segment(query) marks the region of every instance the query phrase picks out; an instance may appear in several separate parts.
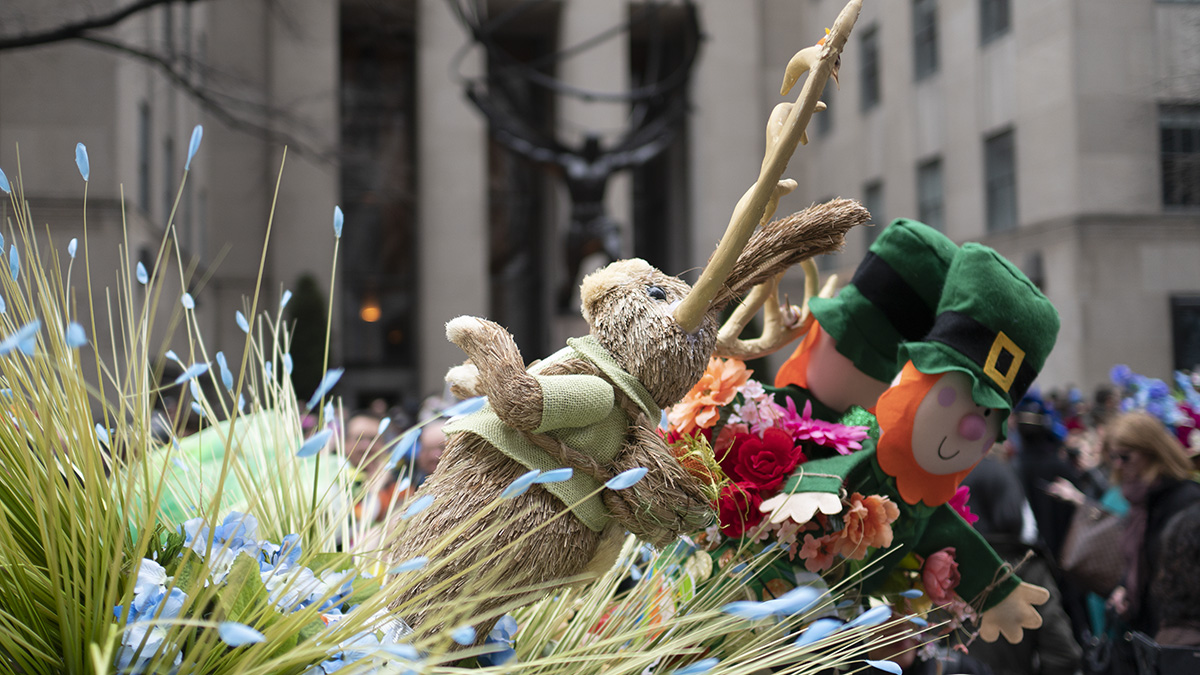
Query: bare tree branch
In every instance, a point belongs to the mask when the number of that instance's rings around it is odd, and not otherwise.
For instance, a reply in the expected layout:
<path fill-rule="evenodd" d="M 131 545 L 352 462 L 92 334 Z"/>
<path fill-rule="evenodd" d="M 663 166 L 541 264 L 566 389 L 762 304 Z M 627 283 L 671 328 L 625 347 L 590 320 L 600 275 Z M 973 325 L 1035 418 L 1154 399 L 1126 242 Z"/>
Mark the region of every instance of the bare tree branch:
<path fill-rule="evenodd" d="M 122 7 L 117 7 L 108 13 L 64 24 L 47 30 L 9 37 L 0 37 L 0 50 L 16 49 L 83 37 L 85 32 L 114 26 L 132 15 L 159 5 L 171 3 L 176 0 L 138 0 Z M 183 0 L 189 4 L 197 0 Z"/>
<path fill-rule="evenodd" d="M 179 72 L 171 61 L 158 54 L 117 41 L 90 35 L 76 35 L 74 39 L 116 51 L 145 61 L 155 66 L 173 83 L 197 101 L 204 110 L 231 128 L 262 137 L 270 141 L 286 145 L 293 152 L 322 163 L 332 163 L 336 157 L 336 152 L 314 146 L 293 135 L 266 124 L 235 115 L 217 99 L 217 94 L 203 87 L 196 86 L 189 77 Z M 281 114 L 263 106 L 265 116 Z M 224 94 L 219 94 L 223 98 L 230 98 Z"/>

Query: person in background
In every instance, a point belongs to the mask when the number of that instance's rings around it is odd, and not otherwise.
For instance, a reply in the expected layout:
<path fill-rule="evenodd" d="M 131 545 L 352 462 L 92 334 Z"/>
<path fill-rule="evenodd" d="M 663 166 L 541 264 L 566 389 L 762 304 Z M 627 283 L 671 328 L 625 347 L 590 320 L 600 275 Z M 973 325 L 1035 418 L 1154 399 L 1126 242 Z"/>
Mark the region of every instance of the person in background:
<path fill-rule="evenodd" d="M 1165 528 L 1171 517 L 1192 505 L 1200 502 L 1200 485 L 1191 479 L 1192 465 L 1182 446 L 1157 418 L 1143 412 L 1130 412 L 1119 417 L 1111 425 L 1107 436 L 1114 468 L 1114 479 L 1130 506 L 1121 543 L 1126 570 L 1123 582 L 1109 597 L 1109 604 L 1135 630 L 1152 636 L 1157 632 L 1160 622 L 1159 606 L 1150 598 L 1150 583 L 1161 568 L 1160 548 Z"/>
<path fill-rule="evenodd" d="M 1012 645 L 1003 640 L 991 644 L 977 639 L 969 646 L 969 655 L 990 666 L 997 675 L 1073 675 L 1081 666 L 1082 650 L 1073 634 L 1072 622 L 1064 609 L 1062 597 L 1045 553 L 1036 546 L 1037 539 L 1033 516 L 1017 476 L 1011 465 L 1002 458 L 1003 446 L 999 444 L 962 482 L 970 488 L 969 507 L 978 519 L 973 525 L 1004 560 L 1018 569 L 1021 578 L 1050 590 L 1051 599 L 1038 609 L 1043 619 L 1041 628 L 1029 631 L 1020 643 Z"/>
<path fill-rule="evenodd" d="M 355 518 L 377 522 L 383 518 L 396 495 L 397 473 L 387 466 L 388 454 L 387 449 L 394 437 L 390 424 L 384 425 L 383 418 L 370 410 L 361 410 L 352 414 L 347 422 L 344 438 L 346 459 L 358 472 L 357 482 L 363 487 L 363 496 L 355 505 Z"/>
<path fill-rule="evenodd" d="M 1197 576 L 1196 565 L 1200 558 L 1200 503 L 1196 503 L 1177 513 L 1167 525 L 1162 538 L 1161 565 L 1151 585 L 1151 599 L 1161 618 L 1153 639 L 1161 646 L 1200 646 L 1200 581 Z"/>

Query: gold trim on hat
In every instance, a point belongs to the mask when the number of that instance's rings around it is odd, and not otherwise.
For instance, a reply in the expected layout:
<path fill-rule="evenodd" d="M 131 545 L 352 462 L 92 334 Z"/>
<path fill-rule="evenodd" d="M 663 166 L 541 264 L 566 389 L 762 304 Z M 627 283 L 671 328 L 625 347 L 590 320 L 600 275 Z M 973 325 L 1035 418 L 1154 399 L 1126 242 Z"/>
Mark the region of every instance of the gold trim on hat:
<path fill-rule="evenodd" d="M 1025 352 L 1016 345 L 1003 331 L 999 331 L 992 344 L 983 368 L 983 373 L 994 380 L 1004 393 L 1008 393 L 1017 375 L 1019 369 L 1025 357 Z M 1012 361 L 1006 373 L 1001 373 L 996 369 L 996 364 L 1001 354 L 1006 351 L 1012 355 Z"/>

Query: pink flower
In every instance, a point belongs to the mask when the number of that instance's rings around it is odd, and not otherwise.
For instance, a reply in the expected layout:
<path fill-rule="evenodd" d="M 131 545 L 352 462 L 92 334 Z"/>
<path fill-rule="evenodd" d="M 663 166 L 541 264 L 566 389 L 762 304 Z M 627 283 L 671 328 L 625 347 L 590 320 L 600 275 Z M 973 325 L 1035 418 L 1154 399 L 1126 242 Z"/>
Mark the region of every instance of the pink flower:
<path fill-rule="evenodd" d="M 954 547 L 948 547 L 928 556 L 925 560 L 921 570 L 922 581 L 929 597 L 936 605 L 943 605 L 952 601 L 955 597 L 954 590 L 958 585 L 961 579 L 956 560 Z"/>
<path fill-rule="evenodd" d="M 807 401 L 802 415 L 796 413 L 794 401 L 789 398 L 787 405 L 789 415 L 785 418 L 780 426 L 789 432 L 796 441 L 810 440 L 818 445 L 834 448 L 839 454 L 846 455 L 862 448 L 861 441 L 867 437 L 867 427 L 857 426 L 847 426 L 811 418 L 811 401 Z"/>
<path fill-rule="evenodd" d="M 748 426 L 751 431 L 761 436 L 767 428 L 780 426 L 788 417 L 788 413 L 785 408 L 774 402 L 770 394 L 765 391 L 760 383 L 754 380 L 749 380 L 742 388 L 740 392 L 744 401 L 740 404 L 734 404 L 732 413 L 729 418 L 728 423 L 743 423 Z"/>
<path fill-rule="evenodd" d="M 970 492 L 969 486 L 961 485 L 949 501 L 949 505 L 969 524 L 973 524 L 980 518 L 971 512 L 968 503 Z"/>
<path fill-rule="evenodd" d="M 810 534 L 804 534 L 804 542 L 799 551 L 799 555 L 805 562 L 806 569 L 811 572 L 820 572 L 829 568 L 832 564 L 835 553 L 834 549 L 837 538 L 837 534 L 820 537 L 814 537 Z"/>

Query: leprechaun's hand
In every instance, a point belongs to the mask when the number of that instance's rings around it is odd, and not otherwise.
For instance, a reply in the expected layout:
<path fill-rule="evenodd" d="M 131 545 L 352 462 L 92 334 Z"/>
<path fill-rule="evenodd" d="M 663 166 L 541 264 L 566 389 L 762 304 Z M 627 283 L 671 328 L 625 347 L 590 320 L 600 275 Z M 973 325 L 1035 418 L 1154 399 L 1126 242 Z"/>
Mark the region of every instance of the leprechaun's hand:
<path fill-rule="evenodd" d="M 763 502 L 760 507 L 760 511 L 765 514 L 769 514 L 769 518 L 772 523 L 781 523 L 788 519 L 800 524 L 809 522 L 818 512 L 828 515 L 840 513 L 843 507 L 840 498 L 834 494 L 819 492 L 802 492 L 790 494 L 780 494 Z"/>
<path fill-rule="evenodd" d="M 979 636 L 986 642 L 995 642 L 1001 633 L 1009 643 L 1014 644 L 1021 642 L 1024 628 L 1035 629 L 1042 625 L 1042 618 L 1033 605 L 1043 605 L 1050 597 L 1049 590 L 1029 583 L 1022 582 L 1014 591 L 998 604 L 982 614 L 980 620 Z"/>

